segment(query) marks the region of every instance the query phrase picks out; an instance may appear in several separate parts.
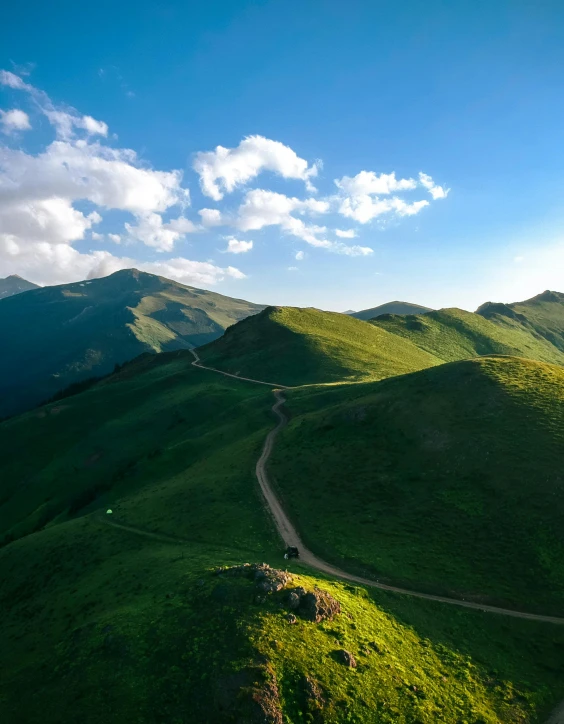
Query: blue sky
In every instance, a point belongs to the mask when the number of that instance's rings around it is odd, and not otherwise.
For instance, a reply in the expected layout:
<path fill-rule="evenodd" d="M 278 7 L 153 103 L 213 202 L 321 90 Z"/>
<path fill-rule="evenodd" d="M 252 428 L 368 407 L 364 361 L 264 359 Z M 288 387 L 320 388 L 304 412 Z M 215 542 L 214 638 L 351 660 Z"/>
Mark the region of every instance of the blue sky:
<path fill-rule="evenodd" d="M 343 310 L 365 308 L 394 299 L 472 309 L 485 300 L 515 301 L 550 288 L 564 291 L 564 169 L 561 161 L 564 144 L 564 8 L 560 2 L 369 1 L 159 2 L 102 2 L 92 6 L 68 2 L 12 4 L 4 13 L 0 36 L 0 111 L 0 276 L 14 272 L 40 283 L 63 283 L 133 265 L 191 284 L 256 301 Z"/>

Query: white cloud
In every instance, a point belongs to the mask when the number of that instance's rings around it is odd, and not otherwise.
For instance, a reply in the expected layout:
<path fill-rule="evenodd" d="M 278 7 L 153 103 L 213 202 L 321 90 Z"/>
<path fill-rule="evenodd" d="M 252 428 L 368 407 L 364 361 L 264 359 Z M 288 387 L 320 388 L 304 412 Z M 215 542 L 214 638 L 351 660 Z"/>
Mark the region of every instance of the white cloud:
<path fill-rule="evenodd" d="M 119 270 L 134 267 L 147 272 L 167 277 L 183 283 L 201 286 L 212 286 L 228 278 L 237 279 L 245 279 L 245 274 L 233 266 L 220 267 L 208 262 L 199 262 L 179 257 L 160 262 L 144 262 L 128 257 L 117 257 L 106 251 L 96 251 L 88 253 L 81 253 L 68 244 L 51 244 L 42 242 L 14 248 L 5 238 L 0 237 L 0 266 L 5 274 L 17 273 L 40 284 L 59 284 L 105 276 Z"/>
<path fill-rule="evenodd" d="M 298 271 L 298 267 L 295 266 L 291 266 L 286 269 L 289 271 Z"/>
<path fill-rule="evenodd" d="M 441 186 L 435 184 L 431 176 L 421 172 L 420 171 L 419 176 L 420 184 L 428 190 L 434 200 L 446 198 L 450 190 Z"/>
<path fill-rule="evenodd" d="M 295 255 L 295 259 L 298 261 L 302 261 L 305 257 L 305 252 L 303 251 L 298 251 Z"/>
<path fill-rule="evenodd" d="M 362 171 L 353 177 L 345 176 L 334 181 L 339 191 L 336 198 L 339 213 L 360 223 L 364 224 L 382 215 L 388 215 L 401 217 L 414 215 L 430 204 L 425 200 L 420 200 L 409 202 L 393 194 L 412 191 L 419 187 L 425 188 L 431 195 L 434 200 L 446 197 L 449 190 L 435 184 L 430 176 L 420 173 L 418 182 L 412 178 L 406 179 L 397 179 L 395 173 L 378 175 L 373 172 Z"/>
<path fill-rule="evenodd" d="M 355 238 L 357 235 L 356 231 L 352 229 L 347 230 L 335 229 L 335 233 L 338 237 L 343 238 Z"/>
<path fill-rule="evenodd" d="M 225 251 L 228 252 L 237 254 L 241 253 L 245 253 L 249 251 L 253 248 L 253 241 L 248 241 L 238 240 L 233 237 L 228 237 L 228 243 L 227 247 Z"/>
<path fill-rule="evenodd" d="M 119 234 L 109 233 L 108 235 L 108 239 L 114 243 L 119 244 L 121 243 L 121 237 Z M 92 236 L 94 237 L 93 233 Z"/>
<path fill-rule="evenodd" d="M 26 90 L 30 91 L 33 90 L 33 86 L 25 83 L 20 77 L 13 73 L 9 71 L 4 70 L 0 70 L 0 82 L 1 84 L 14 89 L 22 90 Z"/>
<path fill-rule="evenodd" d="M 103 234 L 98 233 L 96 232 L 92 232 L 91 235 L 92 240 L 97 241 L 102 241 L 104 238 Z"/>
<path fill-rule="evenodd" d="M 153 247 L 160 251 L 171 251 L 176 241 L 185 234 L 197 231 L 197 227 L 189 220 L 184 217 L 180 217 L 164 224 L 161 215 L 154 213 L 149 213 L 139 217 L 137 225 L 126 223 L 125 227 L 131 237 L 141 241 L 148 246 Z"/>
<path fill-rule="evenodd" d="M 263 171 L 271 171 L 287 179 L 299 179 L 305 182 L 307 190 L 315 191 L 310 180 L 318 174 L 319 162 L 309 166 L 307 161 L 301 158 L 289 147 L 277 141 L 256 135 L 245 137 L 236 148 L 226 148 L 218 145 L 214 151 L 196 153 L 192 168 L 200 175 L 200 183 L 203 193 L 217 201 L 221 200 L 225 193 L 230 193 L 239 186 L 254 178 Z"/>
<path fill-rule="evenodd" d="M 31 130 L 31 126 L 28 114 L 18 109 L 11 109 L 13 110 L 6 111 L 0 110 L 0 123 L 3 132 L 7 134 L 17 131 Z"/>
<path fill-rule="evenodd" d="M 416 189 L 417 183 L 414 179 L 396 179 L 395 173 L 387 174 L 383 173 L 378 175 L 373 172 L 361 171 L 356 176 L 352 177 L 345 176 L 340 179 L 334 180 L 337 187 L 347 195 L 355 197 L 365 195 L 388 195 L 393 192 L 411 190 Z"/>
<path fill-rule="evenodd" d="M 516 263 L 521 263 L 524 261 L 524 257 L 522 256 L 517 256 L 516 258 L 515 256 L 513 261 Z"/>
<path fill-rule="evenodd" d="M 216 209 L 211 209 L 205 208 L 198 211 L 199 216 L 200 215 L 202 223 L 205 227 L 209 227 L 220 226 L 224 224 L 224 220 L 220 211 Z"/>
<path fill-rule="evenodd" d="M 278 225 L 286 232 L 304 241 L 312 246 L 323 248 L 336 253 L 354 256 L 370 254 L 373 250 L 367 247 L 353 246 L 349 247 L 341 242 L 336 242 L 320 237 L 326 235 L 327 227 L 313 224 L 307 224 L 301 219 L 291 214 L 307 215 L 327 213 L 330 208 L 329 202 L 310 198 L 303 200 L 278 193 L 261 189 L 255 189 L 247 192 L 234 222 L 236 227 L 243 231 L 256 230 L 269 226 Z"/>
<path fill-rule="evenodd" d="M 108 127 L 106 123 L 95 119 L 88 115 L 81 115 L 74 109 L 69 107 L 64 109 L 58 107 L 54 104 L 46 93 L 23 81 L 20 77 L 9 71 L 0 70 L 0 83 L 9 87 L 27 92 L 41 112 L 45 115 L 56 130 L 58 137 L 64 140 L 69 140 L 73 138 L 75 129 L 85 130 L 88 136 L 99 135 L 106 137 L 108 133 Z"/>

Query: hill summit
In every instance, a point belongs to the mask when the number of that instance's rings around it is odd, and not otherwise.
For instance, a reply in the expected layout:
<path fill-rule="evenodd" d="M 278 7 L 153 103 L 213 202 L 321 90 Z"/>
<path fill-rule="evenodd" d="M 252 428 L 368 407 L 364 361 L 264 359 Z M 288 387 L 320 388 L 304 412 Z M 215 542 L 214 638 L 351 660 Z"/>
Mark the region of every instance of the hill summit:
<path fill-rule="evenodd" d="M 200 350 L 201 357 L 205 364 L 239 375 L 286 385 L 293 385 L 366 379 L 380 379 L 421 369 L 437 364 L 438 360 L 409 341 L 350 316 L 311 308 L 269 307 L 259 314 L 232 327 L 221 338 Z"/>
<path fill-rule="evenodd" d="M 39 288 L 0 301 L 0 334 L 5 352 L 0 361 L 0 417 L 17 413 L 40 403 L 71 384 L 110 373 L 115 366 L 146 352 L 157 352 L 199 346 L 219 337 L 228 326 L 261 310 L 263 306 L 184 285 L 165 278 L 133 269 L 126 269 L 103 278 L 50 287 Z"/>
<path fill-rule="evenodd" d="M 432 311 L 431 308 L 406 302 L 398 301 L 393 301 L 368 309 L 363 310 L 356 312 L 347 312 L 345 313 L 362 320 L 369 320 L 385 314 L 394 314 L 398 315 L 415 314 L 422 314 L 426 312 Z"/>
<path fill-rule="evenodd" d="M 25 279 L 18 275 L 10 275 L 0 280 L 0 300 L 30 290 L 40 288 L 35 284 Z"/>

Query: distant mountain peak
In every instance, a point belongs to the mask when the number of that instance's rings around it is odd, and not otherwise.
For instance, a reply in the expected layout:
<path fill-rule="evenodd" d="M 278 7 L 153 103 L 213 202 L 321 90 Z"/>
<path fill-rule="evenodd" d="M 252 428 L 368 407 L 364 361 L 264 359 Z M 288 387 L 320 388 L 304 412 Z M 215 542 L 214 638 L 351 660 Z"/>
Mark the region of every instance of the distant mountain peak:
<path fill-rule="evenodd" d="M 427 312 L 434 311 L 431 308 L 411 303 L 396 300 L 391 302 L 380 305 L 373 308 L 362 310 L 358 312 L 347 312 L 349 315 L 365 321 L 369 320 L 384 314 L 397 314 L 401 315 L 412 314 L 422 314 Z"/>

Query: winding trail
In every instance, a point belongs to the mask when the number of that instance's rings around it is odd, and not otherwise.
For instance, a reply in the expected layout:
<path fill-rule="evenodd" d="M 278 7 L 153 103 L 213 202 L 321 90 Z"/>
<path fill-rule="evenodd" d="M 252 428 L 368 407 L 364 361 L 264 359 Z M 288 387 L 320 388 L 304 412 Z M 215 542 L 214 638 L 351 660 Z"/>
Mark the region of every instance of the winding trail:
<path fill-rule="evenodd" d="M 288 421 L 281 408 L 285 401 L 281 389 L 290 389 L 290 387 L 239 376 L 203 365 L 196 351 L 192 348 L 191 352 L 194 357 L 193 366 L 236 379 L 272 387 L 276 401 L 271 409 L 278 419 L 277 425 L 267 434 L 261 455 L 256 465 L 256 475 L 267 505 L 273 517 L 278 532 L 287 546 L 297 546 L 300 551 L 300 561 L 310 567 L 335 577 L 379 589 L 405 595 L 495 614 L 530 620 L 564 625 L 564 618 L 530 613 L 419 592 L 386 584 L 349 573 L 322 560 L 305 547 L 297 531 L 286 514 L 268 479 L 266 466 L 272 452 L 275 440 L 278 434 Z M 553 720 L 555 724 L 561 720 Z"/>

